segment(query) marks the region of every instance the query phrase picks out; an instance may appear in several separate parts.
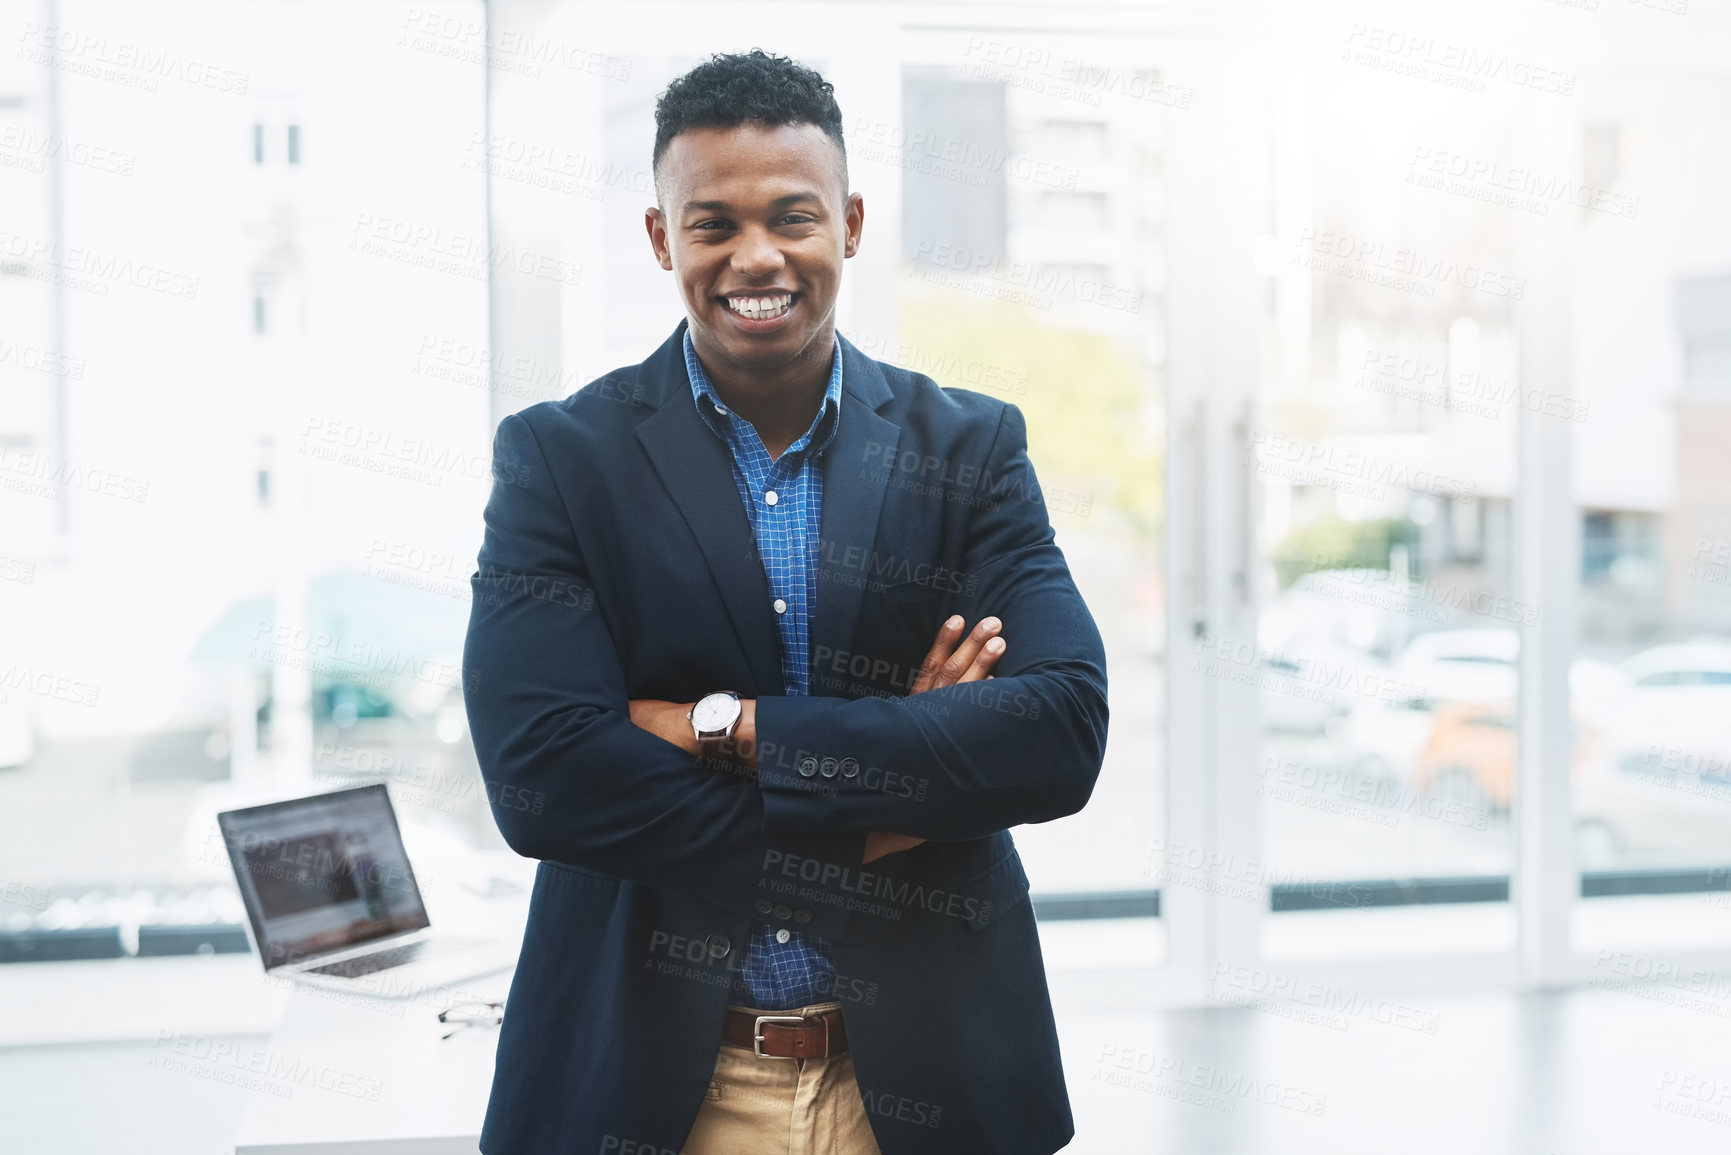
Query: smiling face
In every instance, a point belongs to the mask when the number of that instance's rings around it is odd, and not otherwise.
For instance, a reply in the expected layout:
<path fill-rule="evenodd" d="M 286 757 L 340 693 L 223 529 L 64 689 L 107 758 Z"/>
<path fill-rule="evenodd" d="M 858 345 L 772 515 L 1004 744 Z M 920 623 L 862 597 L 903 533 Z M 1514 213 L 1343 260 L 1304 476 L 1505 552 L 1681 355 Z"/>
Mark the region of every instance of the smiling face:
<path fill-rule="evenodd" d="M 863 222 L 863 202 L 858 194 L 845 195 L 838 146 L 814 124 L 767 126 L 749 122 L 730 128 L 703 128 L 680 133 L 669 143 L 656 175 L 661 206 L 647 210 L 646 223 L 657 261 L 675 275 L 687 311 L 693 344 L 706 364 L 722 374 L 774 379 L 805 375 L 813 366 L 828 369 L 843 261 L 856 252 Z"/>

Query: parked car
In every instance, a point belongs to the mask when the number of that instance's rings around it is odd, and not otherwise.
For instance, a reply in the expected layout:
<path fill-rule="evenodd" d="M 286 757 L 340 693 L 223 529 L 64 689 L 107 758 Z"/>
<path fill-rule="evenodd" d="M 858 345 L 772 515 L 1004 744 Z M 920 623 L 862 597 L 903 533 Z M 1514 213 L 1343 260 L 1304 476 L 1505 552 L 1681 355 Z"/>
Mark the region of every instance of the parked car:
<path fill-rule="evenodd" d="M 1625 772 L 1652 776 L 1691 775 L 1731 781 L 1731 645 L 1711 641 L 1662 645 L 1642 652 L 1622 663 L 1630 687 L 1614 718 L 1615 761 Z"/>
<path fill-rule="evenodd" d="M 1627 763 L 1608 756 L 1596 759 L 1574 780 L 1577 839 L 1583 869 L 1632 867 L 1723 866 L 1731 849 L 1731 781 L 1721 777 L 1667 771 L 1662 767 L 1631 772 Z"/>
<path fill-rule="evenodd" d="M 1406 780 L 1432 738 L 1439 708 L 1449 704 L 1497 702 L 1496 690 L 1504 691 L 1500 700 L 1512 703 L 1517 685 L 1518 636 L 1512 651 L 1504 639 L 1461 637 L 1444 637 L 1417 647 L 1418 654 L 1395 664 L 1393 676 L 1414 689 L 1413 693 L 1358 698 L 1336 731 L 1343 751 L 1342 761 L 1363 777 L 1383 781 Z M 1614 717 L 1628 691 L 1627 679 L 1618 668 L 1594 659 L 1577 659 L 1570 667 L 1570 707 L 1576 718 L 1601 719 Z M 1469 631 L 1478 635 L 1496 634 L 1501 631 Z"/>
<path fill-rule="evenodd" d="M 1358 775 L 1369 780 L 1385 782 L 1403 781 L 1429 740 L 1435 724 L 1435 701 L 1426 696 L 1364 697 L 1356 701 L 1337 730 L 1344 756 L 1343 760 Z"/>
<path fill-rule="evenodd" d="M 1262 724 L 1266 731 L 1319 734 L 1334 728 L 1361 695 L 1358 689 L 1369 677 L 1387 678 L 1387 665 L 1365 649 L 1310 630 L 1303 620 L 1290 614 L 1269 614 L 1259 623 L 1256 662 Z"/>
<path fill-rule="evenodd" d="M 1513 703 L 1472 703 L 1450 702 L 1440 704 L 1435 712 L 1432 731 L 1413 765 L 1412 784 L 1417 790 L 1446 798 L 1472 810 L 1489 812 L 1507 810 L 1514 796 L 1518 749 Z"/>
<path fill-rule="evenodd" d="M 1434 631 L 1416 636 L 1392 664 L 1391 675 L 1419 688 L 1422 696 L 1437 702 L 1490 702 L 1514 699 L 1518 680 L 1519 636 L 1513 629 L 1481 628 Z"/>
<path fill-rule="evenodd" d="M 1518 683 L 1519 636 L 1510 629 L 1439 630 L 1417 636 L 1398 656 L 1387 671 L 1388 681 L 1380 694 L 1355 696 L 1337 729 L 1346 764 L 1363 777 L 1380 781 L 1407 780 L 1436 728 L 1436 710 L 1446 703 L 1512 700 Z"/>
<path fill-rule="evenodd" d="M 1731 851 L 1731 646 L 1715 638 L 1653 647 L 1625 660 L 1619 669 L 1627 684 L 1622 697 L 1603 712 L 1608 733 L 1604 754 L 1576 784 L 1577 820 L 1596 835 L 1593 860 L 1618 866 L 1722 865 Z"/>

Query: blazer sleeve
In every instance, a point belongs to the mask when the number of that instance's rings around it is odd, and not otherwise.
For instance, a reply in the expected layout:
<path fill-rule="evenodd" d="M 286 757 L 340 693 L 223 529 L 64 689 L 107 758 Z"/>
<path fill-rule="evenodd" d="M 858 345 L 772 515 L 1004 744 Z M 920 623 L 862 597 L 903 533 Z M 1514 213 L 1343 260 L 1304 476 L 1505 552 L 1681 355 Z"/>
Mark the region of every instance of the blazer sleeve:
<path fill-rule="evenodd" d="M 864 834 L 766 833 L 763 800 L 751 781 L 706 770 L 690 753 L 631 722 L 623 670 L 580 548 L 579 533 L 530 423 L 514 414 L 500 424 L 494 446 L 494 485 L 488 502 L 463 661 L 466 704 L 474 744 L 496 821 L 507 844 L 520 854 L 706 899 L 739 914 L 752 914 L 766 876 L 785 873 L 787 863 L 813 861 L 857 868 L 863 856 Z M 811 932 L 839 938 L 847 915 L 821 900 L 812 904 Z M 803 884 L 822 886 L 836 879 L 802 878 Z"/>
<path fill-rule="evenodd" d="M 1109 724 L 1103 641 L 1057 547 L 1026 446 L 1026 423 L 1015 404 L 1006 404 L 982 474 L 980 500 L 971 516 L 961 573 L 978 580 L 978 594 L 963 610 L 970 627 L 986 616 L 999 616 L 1008 646 L 989 679 L 897 698 L 761 697 L 756 704 L 760 788 L 770 830 L 820 832 L 887 830 L 937 840 L 980 838 L 1019 824 L 1047 821 L 1080 811 L 1090 796 L 1102 763 Z M 857 771 L 820 778 L 826 790 L 812 791 L 809 759 L 855 759 Z"/>

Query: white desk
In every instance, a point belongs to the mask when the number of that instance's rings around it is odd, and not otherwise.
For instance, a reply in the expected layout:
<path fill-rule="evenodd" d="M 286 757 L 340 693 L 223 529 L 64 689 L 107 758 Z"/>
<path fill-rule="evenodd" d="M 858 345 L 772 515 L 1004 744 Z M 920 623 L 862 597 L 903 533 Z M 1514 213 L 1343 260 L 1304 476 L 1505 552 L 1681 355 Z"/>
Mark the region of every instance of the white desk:
<path fill-rule="evenodd" d="M 0 1048 L 156 1040 L 167 1032 L 191 1033 L 206 1037 L 267 1034 L 277 1027 L 290 996 L 288 986 L 265 975 L 256 956 L 130 958 L 6 964 L 0 977 L 6 1013 L 0 1017 Z"/>
<path fill-rule="evenodd" d="M 498 1029 L 472 1026 L 442 1040 L 451 1028 L 438 1022 L 437 1012 L 452 1003 L 477 998 L 502 1000 L 509 986 L 510 971 L 482 976 L 407 999 L 379 1000 L 300 988 L 294 992 L 266 1056 L 244 1056 L 241 1064 L 260 1084 L 250 1096 L 235 1146 L 235 1155 L 475 1155 L 491 1085 Z"/>
<path fill-rule="evenodd" d="M 296 985 L 266 1051 L 225 1057 L 228 1068 L 251 1089 L 235 1144 L 237 1155 L 475 1155 L 491 1085 L 498 1028 L 469 1027 L 441 1040 L 453 1028 L 438 1022 L 438 1012 L 458 1002 L 505 1000 L 512 972 L 508 969 L 393 999 Z M 493 864 L 493 872 L 518 882 L 518 893 L 484 900 L 456 886 L 443 886 L 426 898 L 435 928 L 452 933 L 521 943 L 536 863 L 509 854 Z M 373 977 L 390 984 L 391 971 Z"/>

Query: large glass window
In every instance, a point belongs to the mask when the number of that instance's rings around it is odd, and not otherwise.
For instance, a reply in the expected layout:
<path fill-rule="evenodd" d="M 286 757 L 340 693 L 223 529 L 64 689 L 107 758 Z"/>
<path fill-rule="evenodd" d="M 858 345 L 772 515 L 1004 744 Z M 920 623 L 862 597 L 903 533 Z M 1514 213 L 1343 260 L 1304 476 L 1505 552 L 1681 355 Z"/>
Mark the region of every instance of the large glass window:
<path fill-rule="evenodd" d="M 162 924 L 228 924 L 227 946 L 245 950 L 229 865 L 211 819 L 216 811 L 264 796 L 362 781 L 390 781 L 406 826 L 449 830 L 458 841 L 495 838 L 464 727 L 459 662 L 472 564 L 489 480 L 485 172 L 463 163 L 482 130 L 483 71 L 399 6 L 136 6 L 81 1 L 58 5 L 59 28 L 11 27 L 0 185 L 0 312 L 6 319 L 0 378 L 0 859 L 2 958 L 132 952 Z M 455 3 L 442 30 L 479 24 L 480 4 Z"/>
<path fill-rule="evenodd" d="M 1278 131 L 1304 151 L 1278 172 L 1276 199 L 1290 228 L 1265 240 L 1260 260 L 1272 283 L 1276 338 L 1241 443 L 1256 500 L 1257 637 L 1233 640 L 1256 674 L 1263 737 L 1257 776 L 1271 909 L 1264 942 L 1272 955 L 1432 949 L 1508 949 L 1515 925 L 1508 907 L 1519 747 L 1517 704 L 1521 639 L 1538 611 L 1517 593 L 1512 544 L 1520 386 L 1516 304 L 1523 292 L 1513 256 L 1520 215 L 1434 180 L 1426 159 L 1435 150 L 1498 156 L 1511 146 L 1507 126 L 1425 100 L 1405 80 L 1350 70 L 1316 73 Z M 1477 926 L 1367 914 L 1396 906 L 1490 902 Z"/>
<path fill-rule="evenodd" d="M 1596 675 L 1601 700 L 1578 734 L 1574 820 L 1580 835 L 1584 902 L 1574 922 L 1577 946 L 1594 950 L 1652 940 L 1720 945 L 1731 941 L 1724 891 L 1731 885 L 1731 544 L 1731 480 L 1724 447 L 1731 432 L 1731 233 L 1701 186 L 1717 178 L 1694 167 L 1731 139 L 1731 117 L 1717 104 L 1686 126 L 1632 104 L 1590 130 L 1590 155 L 1604 181 L 1639 197 L 1623 213 L 1582 212 L 1578 258 L 1582 279 L 1596 287 L 1582 304 L 1589 319 L 1579 335 L 1577 419 L 1573 424 L 1574 494 L 1580 506 L 1581 564 L 1576 575 L 1579 650 Z M 1615 326 L 1590 321 L 1615 316 Z"/>
<path fill-rule="evenodd" d="M 1165 642 L 1163 297 L 1157 276 L 1165 247 L 1160 197 L 1145 175 L 1160 169 L 1161 110 L 1091 92 L 1041 92 L 1014 74 L 980 76 L 957 67 L 911 66 L 903 70 L 901 123 L 882 146 L 862 140 L 870 161 L 901 166 L 902 205 L 898 329 L 895 343 L 867 334 L 873 355 L 928 373 L 941 385 L 977 390 L 1017 405 L 1027 420 L 1029 447 L 1057 539 L 1107 643 L 1112 715 L 1105 765 L 1090 805 L 1076 817 L 1015 831 L 1018 844 L 1048 912 L 1067 910 L 1061 898 L 1123 913 L 1153 914 L 1156 904 L 1129 898 L 1156 888 L 1147 847 L 1164 822 Z"/>
<path fill-rule="evenodd" d="M 1719 900 L 1731 884 L 1731 483 L 1723 475 L 1731 408 L 1731 240 L 1719 205 L 1731 128 L 1706 89 L 1649 71 L 1592 108 L 1504 81 L 1480 94 L 1405 73 L 1356 40 L 1335 68 L 1279 47 L 1240 74 L 1136 16 L 1056 33 L 926 26 L 887 6 L 869 50 L 841 52 L 817 24 L 778 45 L 834 79 L 868 231 L 838 301 L 838 328 L 868 354 L 1019 406 L 1057 539 L 1107 641 L 1111 741 L 1093 802 L 1076 817 L 1016 831 L 1043 916 L 1164 914 L 1194 978 L 1219 958 L 1506 949 L 1515 943 L 1521 784 L 1533 770 L 1533 630 L 1564 590 L 1576 620 L 1566 661 L 1570 840 L 1582 873 L 1576 946 L 1631 941 L 1662 907 L 1701 942 L 1731 937 Z M 170 58 L 214 62 L 200 80 L 78 67 L 79 39 L 23 33 L 0 110 L 0 519 L 0 927 L 39 953 L 133 951 L 142 927 L 239 921 L 212 814 L 272 794 L 384 780 L 411 834 L 456 852 L 499 846 L 465 729 L 458 661 L 496 421 L 642 358 L 678 321 L 682 304 L 643 236 L 656 93 L 719 44 L 714 30 L 589 21 L 592 6 L 509 10 L 537 39 L 489 37 L 482 4 L 225 9 L 75 0 L 59 19 Z M 1541 305 L 1573 318 L 1558 379 L 1533 380 L 1538 241 L 1561 226 L 1571 288 Z M 1572 440 L 1572 493 L 1522 488 L 1533 447 L 1561 426 Z M 1580 550 L 1547 575 L 1521 569 L 1535 515 L 1565 521 Z M 516 55 L 528 43 L 583 46 L 557 68 Z"/>

